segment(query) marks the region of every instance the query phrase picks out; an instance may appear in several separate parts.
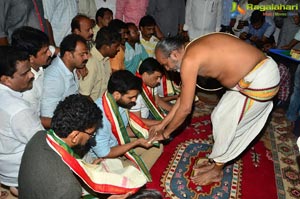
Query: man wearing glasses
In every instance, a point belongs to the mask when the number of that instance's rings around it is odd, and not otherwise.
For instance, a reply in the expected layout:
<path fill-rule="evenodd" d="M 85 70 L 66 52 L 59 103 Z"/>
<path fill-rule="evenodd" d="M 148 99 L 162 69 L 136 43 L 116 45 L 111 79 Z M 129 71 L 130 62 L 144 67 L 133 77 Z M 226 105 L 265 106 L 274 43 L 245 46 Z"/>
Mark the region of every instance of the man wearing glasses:
<path fill-rule="evenodd" d="M 128 196 L 127 192 L 133 192 L 133 189 L 120 186 L 120 192 L 113 192 L 108 185 L 110 182 L 105 183 L 106 186 L 101 186 L 104 181 L 97 181 L 88 173 L 84 163 L 80 158 L 76 152 L 83 147 L 89 148 L 91 141 L 94 136 L 97 129 L 102 126 L 102 112 L 88 97 L 76 94 L 66 98 L 58 104 L 53 116 L 50 130 L 37 132 L 28 143 L 22 158 L 19 175 L 19 194 L 20 198 L 72 198 L 82 198 L 82 186 L 87 190 L 87 186 L 92 188 L 95 192 L 117 194 L 119 199 L 124 198 Z M 110 196 L 111 199 L 116 198 L 115 196 Z M 99 187 L 95 190 L 95 184 Z M 92 174 L 97 176 L 97 173 Z"/>

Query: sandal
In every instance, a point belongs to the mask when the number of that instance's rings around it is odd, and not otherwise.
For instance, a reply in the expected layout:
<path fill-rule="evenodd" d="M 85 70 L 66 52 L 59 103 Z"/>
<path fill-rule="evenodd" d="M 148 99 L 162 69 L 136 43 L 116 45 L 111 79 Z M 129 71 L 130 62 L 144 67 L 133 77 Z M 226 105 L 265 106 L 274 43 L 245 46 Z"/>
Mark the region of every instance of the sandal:
<path fill-rule="evenodd" d="M 9 195 L 7 191 L 0 191 L 0 199 L 4 199 L 7 198 L 8 194 Z"/>

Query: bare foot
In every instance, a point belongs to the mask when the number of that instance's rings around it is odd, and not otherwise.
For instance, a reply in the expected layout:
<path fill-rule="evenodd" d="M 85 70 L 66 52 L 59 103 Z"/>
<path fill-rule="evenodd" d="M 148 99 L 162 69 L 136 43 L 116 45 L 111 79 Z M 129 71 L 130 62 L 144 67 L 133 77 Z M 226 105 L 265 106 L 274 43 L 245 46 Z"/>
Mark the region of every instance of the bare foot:
<path fill-rule="evenodd" d="M 205 159 L 198 159 L 196 163 L 193 167 L 193 176 L 199 175 L 197 174 L 200 173 L 207 172 L 207 171 L 212 169 L 214 167 L 214 163 L 209 162 L 209 160 Z"/>
<path fill-rule="evenodd" d="M 214 182 L 220 182 L 222 180 L 223 176 L 223 174 L 222 167 L 217 166 L 214 164 L 213 163 L 213 168 L 205 172 L 198 172 L 197 175 L 192 176 L 191 178 L 192 182 L 196 184 L 197 185 L 208 185 Z"/>

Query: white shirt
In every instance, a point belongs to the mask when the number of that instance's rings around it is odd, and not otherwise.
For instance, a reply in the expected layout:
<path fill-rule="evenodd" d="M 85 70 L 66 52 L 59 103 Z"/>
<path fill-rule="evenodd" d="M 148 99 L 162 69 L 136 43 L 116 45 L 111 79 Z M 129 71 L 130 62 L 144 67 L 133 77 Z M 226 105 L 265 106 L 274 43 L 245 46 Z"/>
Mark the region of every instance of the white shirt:
<path fill-rule="evenodd" d="M 222 11 L 222 1 L 220 0 L 187 0 L 186 3 L 186 9 L 185 26 L 185 30 L 187 29 L 190 39 L 191 40 L 199 37 L 206 34 L 213 32 L 219 31 L 221 27 Z"/>
<path fill-rule="evenodd" d="M 136 112 L 140 111 L 141 113 L 141 117 L 147 119 L 149 116 L 149 109 L 146 104 L 142 96 L 140 95 L 142 94 L 139 94 L 136 101 L 136 105 L 131 108 L 130 111 L 132 112 Z M 153 96 L 154 98 L 156 94 L 157 96 L 157 88 L 156 86 L 153 90 Z"/>
<path fill-rule="evenodd" d="M 38 71 L 37 71 L 32 68 L 31 67 L 31 71 L 34 75 L 34 78 L 33 85 L 32 89 L 27 91 L 23 92 L 23 99 L 27 101 L 38 116 L 40 116 L 40 110 L 42 94 L 43 86 L 44 75 L 44 71 L 43 67 L 40 67 Z"/>
<path fill-rule="evenodd" d="M 40 120 L 35 113 L 28 103 L 22 98 L 22 93 L 17 92 L 2 84 L 0 84 L 0 180 L 2 184 L 9 186 L 18 186 L 18 173 L 21 160 L 25 147 L 27 143 L 35 133 L 39 131 L 44 129 L 41 124 Z"/>
<path fill-rule="evenodd" d="M 71 33 L 71 25 L 70 25 L 73 18 L 77 15 L 78 11 L 78 9 L 77 0 L 42 0 L 43 4 L 44 12 L 44 18 L 48 20 L 50 23 L 52 27 L 55 43 L 58 47 L 59 46 L 64 37 Z"/>

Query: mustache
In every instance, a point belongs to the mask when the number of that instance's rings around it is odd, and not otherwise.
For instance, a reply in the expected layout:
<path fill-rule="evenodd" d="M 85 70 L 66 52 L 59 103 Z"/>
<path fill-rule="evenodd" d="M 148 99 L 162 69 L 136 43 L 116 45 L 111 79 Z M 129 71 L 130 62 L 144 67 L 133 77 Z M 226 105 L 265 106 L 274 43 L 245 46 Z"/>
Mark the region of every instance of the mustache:
<path fill-rule="evenodd" d="M 136 105 L 136 102 L 131 102 L 127 104 L 127 106 L 129 109 Z"/>
<path fill-rule="evenodd" d="M 81 63 L 86 64 L 88 62 L 88 58 L 87 60 L 85 60 Z"/>

